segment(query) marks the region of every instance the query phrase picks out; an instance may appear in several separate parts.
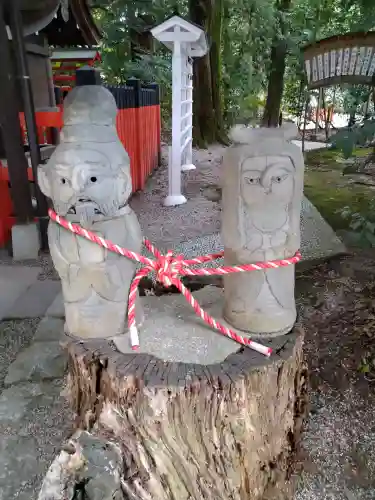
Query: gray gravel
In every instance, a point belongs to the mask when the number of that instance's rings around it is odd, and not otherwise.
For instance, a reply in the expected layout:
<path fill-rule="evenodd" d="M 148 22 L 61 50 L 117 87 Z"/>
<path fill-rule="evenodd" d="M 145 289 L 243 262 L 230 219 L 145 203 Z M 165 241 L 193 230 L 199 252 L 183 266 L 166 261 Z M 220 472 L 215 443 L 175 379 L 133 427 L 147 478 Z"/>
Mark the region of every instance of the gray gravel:
<path fill-rule="evenodd" d="M 375 500 L 375 407 L 374 402 L 364 401 L 351 388 L 343 394 L 327 391 L 323 394 L 314 393 L 311 395 L 312 409 L 304 436 L 303 445 L 309 456 L 310 467 L 316 470 L 303 473 L 298 482 L 298 487 L 295 500 Z"/>
<path fill-rule="evenodd" d="M 30 398 L 27 404 L 27 410 L 21 417 L 17 415 L 17 411 L 22 411 L 22 391 L 23 386 L 28 394 L 32 384 L 26 383 L 16 384 L 4 390 L 4 379 L 10 364 L 15 360 L 18 354 L 32 345 L 33 338 L 40 319 L 6 321 L 0 322 L 0 394 L 6 395 L 11 399 L 1 408 L 0 417 L 0 481 L 2 485 L 0 489 L 0 500 L 36 500 L 38 491 L 44 476 L 53 458 L 60 450 L 61 444 L 73 430 L 74 417 L 61 393 L 65 382 L 61 379 L 42 383 L 40 396 L 33 396 L 30 392 Z M 17 397 L 21 397 L 21 402 L 17 405 Z M 45 343 L 40 343 L 42 348 Z M 20 390 L 21 396 L 17 396 Z"/>
<path fill-rule="evenodd" d="M 36 400 L 34 408 L 28 411 L 26 418 L 23 418 L 19 425 L 13 423 L 5 427 L 0 426 L 0 435 L 5 437 L 5 442 L 10 441 L 15 447 L 19 447 L 19 456 L 22 457 L 28 450 L 36 460 L 29 472 L 22 477 L 22 468 L 16 477 L 9 476 L 5 486 L 9 495 L 6 500 L 20 499 L 25 500 L 36 500 L 43 478 L 55 456 L 61 451 L 61 445 L 73 431 L 74 416 L 69 409 L 67 403 L 64 398 L 59 396 L 63 388 L 63 383 L 60 379 L 45 384 L 46 390 L 44 398 Z M 29 446 L 27 439 L 31 440 Z"/>
<path fill-rule="evenodd" d="M 166 165 L 166 147 L 163 148 L 164 158 L 163 164 L 148 181 L 145 189 L 132 197 L 130 204 L 137 214 L 145 236 L 151 240 L 155 245 L 167 248 L 174 244 L 204 235 L 208 235 L 218 232 L 220 228 L 220 220 L 221 216 L 219 203 L 213 203 L 206 198 L 203 193 L 207 187 L 220 184 L 220 163 L 225 147 L 218 145 L 214 145 L 208 150 L 193 150 L 193 162 L 198 166 L 196 170 L 182 174 L 182 191 L 188 200 L 185 204 L 175 207 L 164 207 L 162 203 L 168 192 L 168 169 Z"/>
<path fill-rule="evenodd" d="M 59 277 L 53 266 L 52 260 L 49 254 L 42 254 L 36 259 L 32 259 L 20 261 L 14 261 L 7 251 L 3 249 L 0 249 L 0 265 L 10 265 L 30 267 L 40 267 L 41 271 L 38 276 L 38 280 L 47 280 L 45 279 L 59 280 Z"/>
<path fill-rule="evenodd" d="M 38 324 L 41 318 L 36 318 L 34 319 L 22 320 L 6 321 L 0 322 L 0 390 L 2 389 L 5 377 L 9 366 L 15 359 L 19 351 L 29 345 L 35 333 Z"/>

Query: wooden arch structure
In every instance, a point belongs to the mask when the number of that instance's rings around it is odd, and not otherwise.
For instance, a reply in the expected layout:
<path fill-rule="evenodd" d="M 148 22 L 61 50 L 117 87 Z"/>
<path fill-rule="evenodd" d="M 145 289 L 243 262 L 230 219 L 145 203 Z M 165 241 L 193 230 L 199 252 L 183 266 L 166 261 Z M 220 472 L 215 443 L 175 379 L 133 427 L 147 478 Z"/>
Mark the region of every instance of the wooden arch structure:
<path fill-rule="evenodd" d="M 353 85 L 367 85 L 371 87 L 375 87 L 375 32 L 354 32 L 330 37 L 308 45 L 303 48 L 304 65 L 308 91 L 312 90 L 319 89 L 319 102 L 323 95 L 323 89 L 332 86 L 345 83 Z M 307 106 L 309 99 L 306 100 L 302 142 L 304 146 Z"/>

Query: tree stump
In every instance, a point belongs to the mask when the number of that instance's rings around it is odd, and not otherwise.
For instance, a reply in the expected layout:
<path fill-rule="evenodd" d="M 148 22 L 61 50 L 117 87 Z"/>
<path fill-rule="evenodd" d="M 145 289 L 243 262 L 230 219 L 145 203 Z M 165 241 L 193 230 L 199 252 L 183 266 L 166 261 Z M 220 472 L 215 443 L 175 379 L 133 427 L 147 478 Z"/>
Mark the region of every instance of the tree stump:
<path fill-rule="evenodd" d="M 299 445 L 299 438 L 307 404 L 307 372 L 303 359 L 303 329 L 297 325 L 290 334 L 270 341 L 275 353 L 269 360 L 247 348 L 242 348 L 219 364 L 205 366 L 189 364 L 165 362 L 144 354 L 125 355 L 118 352 L 107 342 L 68 342 L 67 347 L 69 355 L 69 376 L 68 391 L 72 405 L 78 416 L 79 427 L 108 438 L 120 446 L 123 456 L 124 470 L 122 480 L 124 499 L 139 500 L 267 500 L 291 499 L 293 494 L 291 475 L 293 471 L 293 459 Z"/>

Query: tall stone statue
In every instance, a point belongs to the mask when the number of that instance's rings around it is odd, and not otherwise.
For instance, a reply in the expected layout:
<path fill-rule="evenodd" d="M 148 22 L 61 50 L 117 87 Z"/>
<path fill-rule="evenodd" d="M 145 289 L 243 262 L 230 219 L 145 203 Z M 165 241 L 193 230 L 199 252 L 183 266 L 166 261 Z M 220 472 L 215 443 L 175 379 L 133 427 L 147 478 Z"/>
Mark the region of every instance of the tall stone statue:
<path fill-rule="evenodd" d="M 61 135 L 61 142 L 46 165 L 40 165 L 38 180 L 42 192 L 52 200 L 56 213 L 73 222 L 127 249 L 140 253 L 142 245 L 142 236 L 137 217 L 128 204 L 131 189 L 130 160 L 118 137 L 115 124 L 117 111 L 115 100 L 108 90 L 101 86 L 91 85 L 74 88 L 64 101 L 64 125 Z M 125 333 L 129 288 L 135 272 L 135 263 L 105 249 L 50 222 L 48 232 L 50 250 L 53 261 L 62 281 L 66 321 L 65 325 L 66 333 L 81 338 L 106 338 Z"/>
<path fill-rule="evenodd" d="M 222 178 L 223 195 L 222 202 L 222 235 L 226 265 L 238 265 L 270 260 L 281 259 L 293 256 L 300 246 L 300 216 L 303 187 L 304 160 L 300 148 L 289 141 L 298 133 L 294 125 L 287 123 L 280 128 L 254 128 L 236 127 L 232 132 L 233 146 L 229 148 L 224 156 Z M 252 335 L 269 337 L 283 335 L 291 330 L 296 320 L 296 310 L 294 294 L 295 275 L 293 265 L 282 268 L 224 275 L 224 317 L 234 327 Z"/>

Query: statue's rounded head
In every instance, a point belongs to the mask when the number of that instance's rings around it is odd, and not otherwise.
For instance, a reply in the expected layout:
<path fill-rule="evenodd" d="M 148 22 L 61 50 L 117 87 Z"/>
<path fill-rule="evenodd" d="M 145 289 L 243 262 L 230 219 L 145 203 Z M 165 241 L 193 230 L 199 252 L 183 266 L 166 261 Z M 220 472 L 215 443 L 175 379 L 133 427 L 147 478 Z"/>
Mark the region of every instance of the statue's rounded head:
<path fill-rule="evenodd" d="M 115 125 L 117 112 L 117 108 L 115 100 L 111 92 L 102 86 L 90 85 L 89 86 L 75 87 L 67 96 L 64 101 L 64 126 L 79 125 L 95 125 L 108 126 Z"/>
<path fill-rule="evenodd" d="M 128 155 L 123 148 L 116 148 L 116 144 L 99 144 L 95 146 L 91 143 L 67 143 L 58 145 L 47 165 L 41 165 L 38 170 L 38 181 L 42 192 L 52 200 L 56 211 L 61 216 L 68 216 L 71 221 L 79 222 L 83 225 L 105 218 L 115 217 L 126 205 L 132 189 Z"/>
<path fill-rule="evenodd" d="M 296 136 L 296 128 L 294 124 L 285 123 L 281 128 L 261 128 L 237 127 L 232 130 L 230 136 L 234 144 L 227 150 L 223 158 L 222 175 L 222 239 L 226 247 L 241 249 L 246 243 L 247 235 L 245 229 L 245 223 L 266 233 L 271 233 L 281 228 L 289 219 L 292 234 L 299 234 L 299 215 L 303 186 L 304 159 L 301 149 L 290 141 Z"/>

